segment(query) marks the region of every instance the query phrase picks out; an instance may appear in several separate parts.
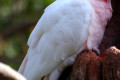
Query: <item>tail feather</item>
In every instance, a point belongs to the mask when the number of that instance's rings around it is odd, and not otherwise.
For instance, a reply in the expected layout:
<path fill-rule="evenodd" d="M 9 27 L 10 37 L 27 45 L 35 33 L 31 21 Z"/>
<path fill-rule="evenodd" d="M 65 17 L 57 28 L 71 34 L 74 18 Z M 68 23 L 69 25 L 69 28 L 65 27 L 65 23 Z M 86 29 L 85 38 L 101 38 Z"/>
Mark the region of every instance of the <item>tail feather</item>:
<path fill-rule="evenodd" d="M 26 54 L 25 58 L 22 63 L 18 71 L 19 73 L 23 74 L 28 60 L 28 56 Z"/>

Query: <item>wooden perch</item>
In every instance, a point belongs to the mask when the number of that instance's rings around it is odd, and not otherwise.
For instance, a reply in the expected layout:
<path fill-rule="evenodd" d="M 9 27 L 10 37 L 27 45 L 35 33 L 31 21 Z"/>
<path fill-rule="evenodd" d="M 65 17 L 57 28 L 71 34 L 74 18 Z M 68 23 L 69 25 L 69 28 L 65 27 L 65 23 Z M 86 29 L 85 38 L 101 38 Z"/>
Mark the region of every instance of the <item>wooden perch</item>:
<path fill-rule="evenodd" d="M 102 62 L 101 58 L 96 55 L 97 54 L 92 51 L 82 51 L 84 52 L 80 53 L 76 59 L 76 60 L 73 67 L 71 77 L 70 75 L 70 80 L 101 80 L 100 77 L 101 79 L 102 71 Z"/>
<path fill-rule="evenodd" d="M 2 63 L 0 63 L 0 80 L 26 80 L 23 76 L 16 71 L 9 67 L 9 66 Z"/>
<path fill-rule="evenodd" d="M 84 51 L 80 53 L 77 57 L 75 62 L 72 68 L 72 70 L 70 76 L 67 78 L 69 79 L 63 78 L 60 80 L 120 80 L 120 50 L 116 49 L 116 47 L 112 47 L 108 49 L 107 49 L 103 56 L 104 56 L 104 59 L 103 60 L 92 51 Z"/>
<path fill-rule="evenodd" d="M 103 62 L 103 80 L 120 80 L 120 50 L 116 49 L 116 47 L 111 47 L 111 48 L 106 50 L 105 55 Z"/>

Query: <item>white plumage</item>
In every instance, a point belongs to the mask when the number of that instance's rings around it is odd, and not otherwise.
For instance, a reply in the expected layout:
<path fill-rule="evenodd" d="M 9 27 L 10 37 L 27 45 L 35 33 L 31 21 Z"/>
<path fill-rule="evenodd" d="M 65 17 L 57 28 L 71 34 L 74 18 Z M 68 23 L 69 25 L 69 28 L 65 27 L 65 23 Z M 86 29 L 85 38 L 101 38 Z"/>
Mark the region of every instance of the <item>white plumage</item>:
<path fill-rule="evenodd" d="M 93 4 L 95 4 L 91 2 L 98 1 L 96 0 L 90 2 L 90 0 L 56 0 L 56 1 L 46 8 L 44 13 L 41 18 L 38 22 L 35 28 L 31 34 L 29 39 L 28 42 L 29 47 L 28 52 L 19 70 L 19 72 L 23 74 L 28 80 L 39 80 L 44 76 L 50 80 L 57 80 L 57 79 L 64 68 L 69 65 L 73 63 L 76 56 L 76 55 L 84 49 L 91 49 L 95 48 L 96 50 L 102 38 L 104 31 L 104 27 L 106 24 L 111 15 L 111 11 L 109 9 L 107 13 L 108 17 L 101 17 L 107 20 L 103 20 L 104 24 L 100 24 L 99 21 L 102 21 L 99 16 L 97 16 L 95 10 L 92 5 Z M 91 21 L 96 19 L 96 15 L 97 17 L 99 19 L 94 22 L 97 24 L 93 25 L 93 23 L 95 23 Z M 98 31 L 99 31 L 97 36 L 93 36 L 94 32 L 95 32 Z M 98 41 L 93 42 L 92 40 L 96 39 Z M 93 31 L 93 29 L 95 29 L 95 31 Z M 95 28 L 98 28 L 98 30 L 96 29 Z M 104 11 L 103 15 L 105 13 Z M 100 32 L 101 30 L 101 34 Z"/>

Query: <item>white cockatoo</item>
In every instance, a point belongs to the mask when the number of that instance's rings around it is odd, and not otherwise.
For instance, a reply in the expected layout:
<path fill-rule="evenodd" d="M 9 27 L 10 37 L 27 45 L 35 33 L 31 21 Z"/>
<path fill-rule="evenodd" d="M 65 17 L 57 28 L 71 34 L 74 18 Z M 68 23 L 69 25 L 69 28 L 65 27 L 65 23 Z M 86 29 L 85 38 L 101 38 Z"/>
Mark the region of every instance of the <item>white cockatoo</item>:
<path fill-rule="evenodd" d="M 43 80 L 44 75 L 45 76 L 44 80 L 57 80 L 63 69 L 73 63 L 75 59 L 77 54 L 86 49 L 89 50 L 98 50 L 98 47 L 103 37 L 104 32 L 107 21 L 111 18 L 112 14 L 111 1 L 109 0 L 57 0 L 54 2 L 49 6 L 45 9 L 44 13 L 41 18 L 38 22 L 35 28 L 31 34 L 29 39 L 28 41 L 28 45 L 29 47 L 28 52 L 19 69 L 19 72 L 25 76 L 28 80 Z"/>

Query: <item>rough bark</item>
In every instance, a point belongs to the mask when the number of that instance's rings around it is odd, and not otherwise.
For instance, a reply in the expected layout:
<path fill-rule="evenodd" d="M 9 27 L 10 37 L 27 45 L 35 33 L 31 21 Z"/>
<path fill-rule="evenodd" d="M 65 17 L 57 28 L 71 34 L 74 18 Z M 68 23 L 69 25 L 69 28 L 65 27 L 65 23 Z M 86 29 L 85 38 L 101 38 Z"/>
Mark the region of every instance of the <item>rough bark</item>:
<path fill-rule="evenodd" d="M 111 47 L 110 49 L 106 50 L 105 55 L 103 62 L 103 80 L 120 80 L 120 50 L 116 49 L 116 47 Z"/>
<path fill-rule="evenodd" d="M 69 80 L 101 80 L 102 72 L 102 62 L 101 58 L 96 55 L 97 54 L 92 51 L 84 51 L 77 56 L 79 57 L 77 57 L 72 70 L 72 73 Z"/>
<path fill-rule="evenodd" d="M 103 60 L 92 51 L 84 51 L 80 53 L 77 57 L 72 69 L 72 72 L 69 78 L 67 79 L 70 80 L 120 80 L 120 50 L 115 47 L 110 47 L 112 48 L 107 49 L 104 54 L 104 58 Z"/>

